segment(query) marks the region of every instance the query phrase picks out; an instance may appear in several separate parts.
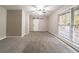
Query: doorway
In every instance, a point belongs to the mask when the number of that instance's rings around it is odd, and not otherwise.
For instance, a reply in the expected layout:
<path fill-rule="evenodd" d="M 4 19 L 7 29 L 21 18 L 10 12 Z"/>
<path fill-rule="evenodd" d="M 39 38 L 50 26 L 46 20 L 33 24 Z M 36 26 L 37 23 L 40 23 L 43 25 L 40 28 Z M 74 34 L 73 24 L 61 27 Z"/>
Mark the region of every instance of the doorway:
<path fill-rule="evenodd" d="M 33 29 L 34 31 L 38 31 L 39 27 L 39 20 L 37 19 L 33 19 Z"/>

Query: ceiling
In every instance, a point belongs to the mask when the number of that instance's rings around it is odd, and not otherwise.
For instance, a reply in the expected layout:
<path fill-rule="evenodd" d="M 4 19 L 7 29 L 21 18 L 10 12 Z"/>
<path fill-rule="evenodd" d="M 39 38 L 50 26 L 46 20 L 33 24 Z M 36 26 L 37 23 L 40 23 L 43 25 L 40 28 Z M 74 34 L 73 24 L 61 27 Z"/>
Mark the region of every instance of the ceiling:
<path fill-rule="evenodd" d="M 54 12 L 58 9 L 64 5 L 3 5 L 1 6 L 9 10 L 22 9 L 27 10 L 25 11 L 29 12 L 30 15 L 35 16 L 47 16 Z"/>
<path fill-rule="evenodd" d="M 27 10 L 30 14 L 34 16 L 39 16 L 37 15 L 42 16 L 48 16 L 49 15 L 61 7 L 60 5 L 30 5 L 32 6 L 27 6 Z"/>

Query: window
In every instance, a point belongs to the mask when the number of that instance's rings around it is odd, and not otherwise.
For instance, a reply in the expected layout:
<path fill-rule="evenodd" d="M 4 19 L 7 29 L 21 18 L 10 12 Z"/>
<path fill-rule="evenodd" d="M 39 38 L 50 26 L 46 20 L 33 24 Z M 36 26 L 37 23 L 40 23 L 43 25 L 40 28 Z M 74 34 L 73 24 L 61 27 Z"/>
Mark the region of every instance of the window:
<path fill-rule="evenodd" d="M 72 38 L 70 36 L 70 22 L 71 18 L 70 17 L 70 13 L 66 13 L 59 16 L 59 32 L 58 30 L 59 34 L 60 35 L 61 35 L 66 38 L 68 39 Z"/>
<path fill-rule="evenodd" d="M 79 7 L 78 6 L 73 8 L 72 8 L 70 13 L 61 14 L 59 17 L 59 21 L 58 30 L 59 35 L 60 35 L 68 39 L 69 40 L 70 40 L 75 43 L 78 44 L 79 44 Z"/>
<path fill-rule="evenodd" d="M 73 29 L 73 41 L 79 44 L 79 9 L 76 10 L 72 12 L 74 12 L 74 16 Z"/>

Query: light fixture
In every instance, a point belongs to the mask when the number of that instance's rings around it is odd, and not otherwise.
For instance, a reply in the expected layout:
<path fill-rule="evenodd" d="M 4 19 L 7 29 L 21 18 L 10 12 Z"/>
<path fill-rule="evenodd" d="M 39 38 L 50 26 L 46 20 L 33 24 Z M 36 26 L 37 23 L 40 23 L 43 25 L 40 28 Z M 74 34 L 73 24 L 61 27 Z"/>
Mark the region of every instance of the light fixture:
<path fill-rule="evenodd" d="M 42 5 L 37 5 L 37 9 L 43 9 L 45 7 Z"/>
<path fill-rule="evenodd" d="M 33 13 L 37 13 L 38 15 L 42 15 L 46 13 L 46 9 L 44 5 L 36 5 L 38 6 L 33 6 L 34 10 L 33 8 Z"/>

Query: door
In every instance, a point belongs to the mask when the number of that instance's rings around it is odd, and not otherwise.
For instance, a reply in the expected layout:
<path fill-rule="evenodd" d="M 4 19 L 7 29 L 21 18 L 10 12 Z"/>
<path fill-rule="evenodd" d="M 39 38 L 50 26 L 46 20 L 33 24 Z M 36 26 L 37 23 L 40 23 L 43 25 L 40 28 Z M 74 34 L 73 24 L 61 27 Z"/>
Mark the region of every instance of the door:
<path fill-rule="evenodd" d="M 39 19 L 33 19 L 33 31 L 38 31 L 39 27 Z"/>

